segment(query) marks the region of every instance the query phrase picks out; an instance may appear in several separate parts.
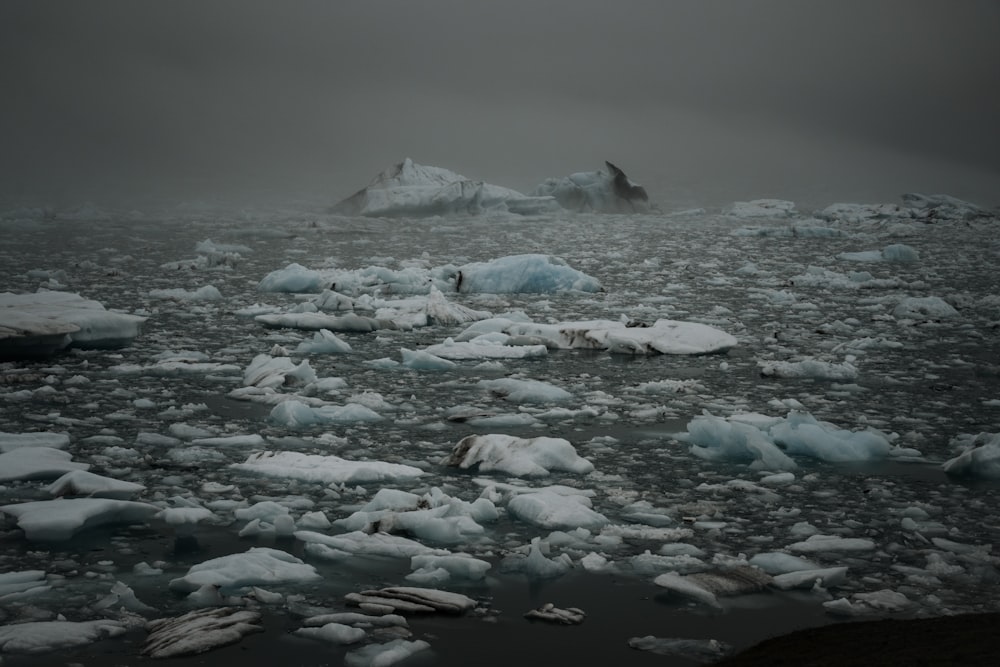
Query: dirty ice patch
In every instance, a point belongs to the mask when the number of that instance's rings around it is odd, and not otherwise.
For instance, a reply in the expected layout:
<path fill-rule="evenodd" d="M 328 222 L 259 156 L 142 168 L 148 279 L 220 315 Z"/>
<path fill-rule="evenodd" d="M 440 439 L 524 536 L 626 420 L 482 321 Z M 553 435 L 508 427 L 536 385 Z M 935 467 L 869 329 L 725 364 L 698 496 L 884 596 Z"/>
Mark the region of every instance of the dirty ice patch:
<path fill-rule="evenodd" d="M 450 456 L 445 459 L 444 464 L 465 469 L 477 467 L 480 472 L 497 471 L 516 476 L 537 476 L 548 475 L 553 469 L 586 475 L 594 470 L 593 464 L 588 460 L 579 456 L 571 443 L 561 438 L 539 437 L 526 439 L 502 434 L 469 435 L 458 442 Z"/>
<path fill-rule="evenodd" d="M 723 352 L 737 345 L 737 340 L 732 336 L 718 329 L 704 324 L 660 319 L 650 326 L 631 326 L 628 322 L 609 320 L 574 321 L 551 324 L 527 323 L 513 323 L 505 332 L 511 335 L 536 340 L 556 349 L 602 349 L 613 353 L 632 354 L 663 354 L 696 355 Z"/>
<path fill-rule="evenodd" d="M 318 580 L 322 578 L 313 566 L 281 550 L 263 547 L 256 547 L 240 554 L 233 554 L 209 560 L 191 567 L 185 576 L 170 580 L 169 587 L 172 590 L 191 593 L 206 585 L 218 586 L 229 593 L 251 586 L 264 586 L 285 583 L 300 583 Z"/>
<path fill-rule="evenodd" d="M 401 536 L 381 532 L 369 533 L 360 530 L 336 535 L 332 535 L 306 530 L 299 530 L 294 533 L 295 538 L 305 543 L 304 551 L 309 555 L 323 559 L 335 561 L 355 556 L 410 559 L 415 556 L 426 555 L 436 555 L 441 556 L 451 554 L 448 550 L 429 547 L 417 541 Z"/>
<path fill-rule="evenodd" d="M 491 261 L 470 263 L 459 267 L 456 282 L 457 291 L 465 293 L 547 293 L 565 291 L 599 292 L 602 286 L 598 280 L 571 267 L 562 258 L 540 254 L 525 254 L 502 257 Z"/>
<path fill-rule="evenodd" d="M 337 483 L 355 484 L 397 481 L 413 479 L 424 474 L 419 468 L 406 465 L 380 461 L 349 461 L 333 455 L 309 455 L 290 451 L 272 452 L 268 451 L 250 455 L 244 463 L 232 464 L 232 468 L 269 477 L 293 479 L 326 484 Z"/>

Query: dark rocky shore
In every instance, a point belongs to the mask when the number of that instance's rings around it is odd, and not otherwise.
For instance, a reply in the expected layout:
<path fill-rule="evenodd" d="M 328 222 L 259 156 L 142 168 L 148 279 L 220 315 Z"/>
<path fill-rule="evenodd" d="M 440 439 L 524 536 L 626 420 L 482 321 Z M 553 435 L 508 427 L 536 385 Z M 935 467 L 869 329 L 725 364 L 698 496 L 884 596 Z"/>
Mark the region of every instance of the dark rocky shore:
<path fill-rule="evenodd" d="M 1000 664 L 1000 613 L 983 613 L 908 620 L 891 619 L 840 623 L 804 629 L 785 635 L 768 639 L 734 656 L 715 663 L 719 667 L 837 666 L 841 667 L 881 665 L 932 666 L 942 665 L 971 666 Z"/>

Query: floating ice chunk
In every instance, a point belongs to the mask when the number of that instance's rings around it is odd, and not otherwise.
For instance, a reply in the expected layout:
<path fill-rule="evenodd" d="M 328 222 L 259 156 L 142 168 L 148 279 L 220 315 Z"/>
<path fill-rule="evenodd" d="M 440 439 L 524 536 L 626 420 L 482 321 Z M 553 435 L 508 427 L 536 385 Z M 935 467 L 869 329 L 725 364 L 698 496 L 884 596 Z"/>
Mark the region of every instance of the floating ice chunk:
<path fill-rule="evenodd" d="M 344 645 L 353 644 L 358 642 L 365 638 L 366 634 L 365 630 L 334 622 L 330 622 L 320 627 L 305 627 L 295 630 L 293 634 L 300 636 L 327 642 L 336 645 Z"/>
<path fill-rule="evenodd" d="M 855 432 L 839 429 L 830 423 L 817 421 L 812 415 L 793 410 L 784 421 L 772 427 L 770 433 L 776 443 L 784 447 L 788 453 L 809 456 L 826 461 L 837 462 L 879 460 L 888 455 L 892 447 L 886 437 L 880 433 L 872 430 Z"/>
<path fill-rule="evenodd" d="M 177 507 L 173 508 L 166 508 L 157 513 L 154 517 L 162 520 L 169 525 L 177 527 L 192 524 L 196 524 L 206 519 L 213 517 L 214 513 L 209 509 L 200 507 Z"/>
<path fill-rule="evenodd" d="M 721 607 L 715 594 L 690 577 L 673 573 L 664 573 L 654 578 L 654 584 L 665 588 L 678 595 L 698 601 L 713 607 Z"/>
<path fill-rule="evenodd" d="M 776 199 L 758 199 L 745 202 L 736 202 L 723 211 L 724 214 L 741 218 L 784 218 L 789 217 L 795 213 L 795 204 L 791 201 Z"/>
<path fill-rule="evenodd" d="M 377 492 L 367 504 L 362 507 L 360 511 L 365 512 L 374 512 L 382 510 L 404 511 L 417 509 L 421 501 L 421 497 L 416 494 L 396 489 L 382 488 Z"/>
<path fill-rule="evenodd" d="M 244 463 L 231 465 L 233 468 L 271 477 L 294 479 L 311 482 L 352 484 L 382 482 L 410 479 L 424 475 L 423 471 L 416 467 L 380 461 L 349 461 L 333 455 L 309 455 L 296 452 L 268 452 L 251 454 Z"/>
<path fill-rule="evenodd" d="M 852 602 L 847 598 L 841 598 L 823 603 L 823 607 L 831 614 L 841 616 L 859 616 L 903 611 L 914 605 L 904 594 L 887 589 L 878 591 L 867 593 L 856 593 L 851 596 Z"/>
<path fill-rule="evenodd" d="M 153 620 L 147 623 L 148 636 L 141 650 L 141 654 L 153 658 L 167 658 L 198 654 L 238 642 L 245 636 L 252 633 L 263 632 L 264 628 L 260 624 L 261 616 L 260 612 L 223 607 L 192 611 L 178 617 Z"/>
<path fill-rule="evenodd" d="M 713 639 L 658 638 L 651 635 L 641 637 L 633 637 L 628 640 L 628 645 L 633 648 L 661 655 L 675 656 L 698 663 L 713 663 L 733 653 L 735 649 L 729 644 Z"/>
<path fill-rule="evenodd" d="M 450 338 L 446 339 L 443 343 L 432 345 L 424 348 L 424 352 L 445 359 L 453 360 L 476 359 L 524 359 L 545 357 L 548 353 L 547 347 L 543 344 L 531 345 L 509 345 L 480 337 L 468 341 L 456 342 Z"/>
<path fill-rule="evenodd" d="M 15 448 L 0 454 L 0 482 L 4 482 L 16 480 L 51 479 L 57 478 L 68 472 L 89 469 L 89 464 L 71 461 L 72 456 L 69 452 L 44 446 L 32 446 Z"/>
<path fill-rule="evenodd" d="M 769 377 L 792 378 L 809 378 L 825 380 L 845 381 L 857 379 L 858 373 L 857 368 L 849 362 L 837 363 L 823 361 L 815 359 L 805 359 L 797 362 L 785 361 L 758 361 L 758 365 L 761 369 L 761 375 Z"/>
<path fill-rule="evenodd" d="M 886 246 L 881 253 L 885 261 L 906 263 L 918 261 L 920 257 L 919 252 L 910 246 L 903 244 L 894 244 Z"/>
<path fill-rule="evenodd" d="M 31 294 L 0 293 L 0 359 L 12 359 L 47 355 L 71 345 L 84 348 L 114 348 L 128 345 L 139 335 L 141 326 L 148 318 L 109 311 L 102 304 L 73 293 L 57 291 L 44 291 Z"/>
<path fill-rule="evenodd" d="M 794 543 L 786 547 L 791 551 L 801 553 L 814 553 L 846 551 L 850 552 L 863 551 L 873 551 L 877 546 L 872 540 L 864 538 L 852 538 L 830 535 L 816 534 L 809 537 L 804 541 Z"/>
<path fill-rule="evenodd" d="M 125 633 L 126 629 L 120 622 L 111 620 L 96 620 L 80 622 L 60 621 L 43 621 L 19 623 L 0 626 L 0 654 L 5 653 L 39 654 L 68 649 L 92 643 L 100 639 L 119 636 Z"/>
<path fill-rule="evenodd" d="M 70 442 L 70 437 L 68 433 L 46 432 L 12 433 L 0 432 L 0 454 L 22 447 L 44 447 L 61 450 L 66 449 Z"/>
<path fill-rule="evenodd" d="M 847 566 L 794 571 L 775 575 L 772 582 L 775 587 L 784 590 L 799 588 L 812 588 L 817 584 L 827 588 L 842 585 L 846 580 Z"/>
<path fill-rule="evenodd" d="M 280 387 L 284 385 L 303 385 L 316 380 L 316 375 L 307 360 L 296 364 L 288 357 L 275 357 L 265 354 L 259 354 L 251 362 L 244 372 L 243 382 L 244 386 L 264 387 Z"/>
<path fill-rule="evenodd" d="M 429 370 L 433 371 L 442 370 L 451 370 L 458 365 L 454 362 L 443 358 L 426 351 L 414 351 L 401 347 L 402 365 L 413 370 Z"/>
<path fill-rule="evenodd" d="M 89 496 L 99 498 L 109 498 L 126 500 L 145 490 L 145 486 L 141 484 L 113 479 L 82 470 L 74 470 L 66 473 L 59 478 L 45 489 L 51 496 Z"/>
<path fill-rule="evenodd" d="M 427 315 L 428 324 L 443 326 L 453 326 L 490 318 L 493 314 L 487 311 L 480 311 L 449 301 L 437 287 L 431 285 L 428 295 L 423 301 L 422 308 Z"/>
<path fill-rule="evenodd" d="M 571 557 L 564 553 L 552 558 L 547 557 L 543 552 L 540 538 L 532 538 L 527 555 L 513 554 L 503 560 L 503 571 L 524 574 L 532 579 L 547 579 L 561 576 L 574 567 Z"/>
<path fill-rule="evenodd" d="M 438 555 L 434 554 L 422 554 L 411 557 L 411 566 L 414 576 L 422 571 L 426 573 L 437 570 L 443 570 L 450 577 L 475 581 L 482 580 L 487 572 L 492 566 L 489 562 L 475 558 L 467 554 Z"/>
<path fill-rule="evenodd" d="M 28 502 L 17 504 L 0 506 L 0 512 L 16 517 L 18 525 L 24 532 L 27 539 L 33 541 L 60 541 L 69 539 L 79 531 L 101 525 L 121 523 L 143 523 L 160 510 L 156 506 L 139 502 L 99 498 L 75 498 Z"/>
<path fill-rule="evenodd" d="M 355 531 L 338 535 L 329 535 L 300 529 L 293 534 L 296 538 L 306 543 L 305 550 L 308 554 L 329 560 L 338 560 L 357 555 L 409 559 L 414 556 L 427 554 L 440 555 L 448 555 L 452 552 L 442 549 L 436 549 L 404 537 L 385 533 L 374 533 L 370 534 L 360 531 Z"/>
<path fill-rule="evenodd" d="M 898 319 L 932 320 L 952 318 L 958 316 L 958 311 L 940 297 L 932 296 L 926 297 L 903 297 L 893 311 L 893 316 Z"/>
<path fill-rule="evenodd" d="M 475 608 L 478 604 L 475 600 L 462 594 L 431 588 L 404 586 L 394 586 L 375 590 L 366 590 L 345 595 L 345 601 L 354 605 L 375 604 L 395 608 L 401 613 L 419 613 L 436 612 L 454 614 L 462 614 Z"/>
<path fill-rule="evenodd" d="M 248 448 L 263 447 L 267 446 L 267 442 L 263 437 L 258 434 L 247 434 L 243 435 L 239 435 L 199 438 L 195 438 L 191 440 L 192 445 L 209 446 L 217 447 L 224 446 L 231 446 Z"/>
<path fill-rule="evenodd" d="M 759 568 L 771 575 L 777 575 L 808 570 L 819 569 L 819 566 L 811 561 L 783 552 L 767 552 L 758 554 L 748 560 L 749 564 Z"/>
<path fill-rule="evenodd" d="M 291 428 L 299 428 L 322 424 L 339 424 L 359 422 L 368 423 L 381 421 L 383 417 L 376 412 L 365 406 L 353 402 L 342 406 L 325 405 L 318 407 L 311 407 L 299 400 L 291 399 L 275 405 L 269 416 L 271 422 Z"/>
<path fill-rule="evenodd" d="M 949 475 L 988 478 L 995 479 L 1000 478 L 1000 433 L 982 433 L 973 440 L 961 453 L 945 462 L 941 467 Z"/>
<path fill-rule="evenodd" d="M 46 574 L 43 570 L 26 570 L 9 572 L 0 574 L 0 601 L 12 601 L 32 594 L 46 591 L 52 589 L 47 583 Z"/>
<path fill-rule="evenodd" d="M 388 667 L 430 648 L 430 644 L 423 640 L 410 641 L 402 639 L 397 639 L 383 644 L 370 644 L 362 648 L 347 653 L 344 658 L 344 662 L 347 667 Z"/>
<path fill-rule="evenodd" d="M 751 467 L 768 470 L 794 470 L 798 466 L 783 452 L 759 429 L 750 425 L 706 414 L 694 418 L 688 423 L 687 432 L 676 436 L 680 440 L 691 444 L 690 452 L 707 460 L 730 460 L 751 462 Z"/>
<path fill-rule="evenodd" d="M 303 619 L 303 625 L 307 627 L 319 627 L 329 623 L 336 623 L 362 629 L 377 628 L 397 628 L 404 629 L 408 627 L 408 623 L 405 617 L 395 614 L 375 615 L 352 612 L 338 612 L 334 613 L 325 613 Z"/>
<path fill-rule="evenodd" d="M 513 402 L 520 403 L 545 403 L 563 401 L 572 398 L 572 394 L 552 384 L 537 380 L 530 380 L 511 378 L 502 378 L 493 380 L 482 380 L 478 382 L 477 386 Z"/>
<path fill-rule="evenodd" d="M 488 262 L 469 263 L 459 267 L 456 282 L 458 292 L 499 294 L 514 293 L 547 293 L 571 290 L 596 293 L 602 289 L 599 280 L 570 267 L 562 258 L 539 254 L 525 254 L 502 257 Z"/>
<path fill-rule="evenodd" d="M 136 613 L 144 613 L 156 611 L 156 609 L 144 603 L 137 598 L 133 590 L 121 581 L 117 581 L 112 586 L 107 596 L 106 596 L 93 605 L 94 609 L 101 610 L 109 609 L 116 610 L 122 610 L 122 609 Z"/>
<path fill-rule="evenodd" d="M 255 316 L 254 320 L 266 326 L 274 328 L 293 328 L 307 330 L 318 330 L 325 329 L 335 332 L 345 332 L 366 333 L 383 329 L 395 329 L 399 328 L 393 321 L 360 316 L 353 313 L 349 313 L 341 316 L 334 316 L 317 313 L 280 313 L 278 314 L 265 314 Z"/>
<path fill-rule="evenodd" d="M 837 258 L 844 261 L 863 262 L 878 262 L 883 261 L 884 257 L 881 251 L 861 251 L 857 252 L 846 252 L 838 254 Z"/>
<path fill-rule="evenodd" d="M 519 495 L 511 499 L 507 506 L 508 512 L 516 518 L 536 526 L 551 529 L 571 529 L 581 527 L 591 529 L 601 528 L 609 522 L 607 518 L 591 509 L 589 498 L 577 495 L 559 495 L 549 490 L 542 490 Z"/>
<path fill-rule="evenodd" d="M 584 620 L 586 615 L 584 611 L 575 607 L 571 607 L 563 609 L 557 607 L 552 603 L 547 603 L 542 606 L 525 613 L 524 617 L 530 620 L 540 620 L 553 623 L 567 625 L 576 625 L 581 624 Z"/>
<path fill-rule="evenodd" d="M 872 274 L 866 271 L 850 271 L 846 273 L 837 272 L 821 267 L 809 266 L 803 274 L 796 275 L 789 279 L 789 283 L 797 287 L 812 287 L 846 289 L 865 289 L 903 287 L 905 283 L 897 278 L 876 279 Z"/>
<path fill-rule="evenodd" d="M 737 345 L 737 340 L 729 334 L 706 324 L 660 319 L 651 326 L 629 326 L 627 322 L 608 320 L 574 321 L 551 324 L 525 323 L 514 323 L 506 330 L 510 335 L 537 339 L 554 348 L 569 349 L 604 349 L 614 353 L 637 354 L 670 354 L 693 355 L 723 352 Z"/>
<path fill-rule="evenodd" d="M 460 441 L 443 464 L 466 469 L 477 466 L 480 472 L 496 470 L 516 476 L 548 475 L 553 469 L 583 474 L 594 471 L 594 465 L 588 460 L 578 456 L 574 447 L 569 441 L 559 438 L 540 437 L 527 439 L 501 434 L 469 435 Z"/>
<path fill-rule="evenodd" d="M 346 354 L 352 351 L 350 344 L 343 340 L 327 329 L 321 329 L 316 332 L 311 340 L 301 342 L 295 349 L 297 354 L 312 354 L 316 355 L 323 354 Z"/>
<path fill-rule="evenodd" d="M 149 291 L 149 297 L 156 299 L 165 299 L 179 301 L 199 302 L 204 301 L 218 301 L 224 298 L 217 288 L 211 285 L 207 285 L 195 290 L 189 291 L 181 288 L 171 289 L 155 289 Z"/>
<path fill-rule="evenodd" d="M 209 560 L 191 567 L 186 575 L 169 581 L 169 589 L 182 592 L 192 592 L 207 584 L 217 586 L 224 590 L 234 591 L 245 587 L 270 585 L 284 583 L 298 583 L 321 579 L 320 575 L 313 566 L 281 550 L 261 547 L 254 547 L 243 553 L 232 554 Z"/>
<path fill-rule="evenodd" d="M 292 263 L 282 269 L 271 272 L 260 281 L 257 287 L 257 291 L 268 292 L 311 293 L 320 292 L 327 286 L 323 277 L 319 272 L 309 269 L 297 263 Z"/>
<path fill-rule="evenodd" d="M 460 512 L 453 512 L 452 505 L 444 505 L 430 509 L 401 512 L 388 511 L 371 513 L 359 512 L 346 519 L 338 520 L 335 524 L 349 530 L 363 528 L 373 525 L 381 532 L 405 532 L 420 539 L 441 544 L 454 544 L 467 543 L 483 534 L 485 529 L 467 514 Z"/>

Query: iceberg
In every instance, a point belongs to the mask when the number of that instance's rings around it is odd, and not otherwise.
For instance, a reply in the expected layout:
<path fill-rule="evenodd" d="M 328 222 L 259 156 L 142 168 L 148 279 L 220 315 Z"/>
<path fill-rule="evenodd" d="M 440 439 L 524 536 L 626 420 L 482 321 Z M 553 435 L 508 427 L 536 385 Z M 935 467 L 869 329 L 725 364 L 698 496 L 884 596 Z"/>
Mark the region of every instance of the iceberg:
<path fill-rule="evenodd" d="M 86 348 L 113 348 L 127 346 L 139 334 L 141 326 L 148 318 L 109 311 L 100 303 L 73 293 L 53 291 L 42 291 L 32 294 L 0 293 L 0 360 L 45 357 L 70 346 Z"/>
<path fill-rule="evenodd" d="M 565 209 L 581 212 L 618 213 L 648 212 L 651 208 L 646 190 L 641 186 L 631 181 L 620 168 L 605 160 L 606 169 L 592 172 L 578 172 L 562 178 L 549 178 L 537 187 L 532 194 L 536 196 L 551 196 Z"/>
<path fill-rule="evenodd" d="M 377 175 L 367 186 L 336 204 L 332 210 L 340 215 L 378 217 L 424 217 L 460 214 L 473 215 L 496 211 L 522 215 L 536 215 L 566 210 L 581 212 L 614 213 L 646 212 L 650 210 L 649 196 L 643 187 L 631 181 L 619 167 L 605 161 L 606 170 L 575 173 L 565 177 L 545 179 L 529 196 L 505 187 L 474 180 L 444 168 L 418 164 L 407 158 Z"/>
<path fill-rule="evenodd" d="M 377 217 L 423 217 L 454 214 L 477 214 L 487 211 L 506 211 L 517 214 L 532 215 L 559 210 L 559 204 L 551 196 L 528 196 L 504 187 L 473 180 L 444 168 L 421 165 L 407 158 L 377 175 L 367 186 L 333 206 L 333 212 L 343 215 Z"/>
<path fill-rule="evenodd" d="M 559 257 L 537 254 L 525 254 L 502 257 L 488 262 L 469 263 L 460 267 L 456 277 L 456 291 L 467 293 L 546 293 L 571 290 L 586 292 L 599 292 L 602 288 L 599 280 L 571 267 Z"/>

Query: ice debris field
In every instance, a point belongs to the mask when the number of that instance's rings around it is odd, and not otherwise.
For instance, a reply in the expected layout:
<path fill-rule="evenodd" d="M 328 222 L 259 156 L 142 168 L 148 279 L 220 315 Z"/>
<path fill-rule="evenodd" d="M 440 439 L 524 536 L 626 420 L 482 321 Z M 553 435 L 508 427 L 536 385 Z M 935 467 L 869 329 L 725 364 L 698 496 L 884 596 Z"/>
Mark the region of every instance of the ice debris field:
<path fill-rule="evenodd" d="M 451 622 L 587 624 L 590 610 L 561 597 L 529 609 L 500 609 L 492 602 L 500 589 L 528 581 L 544 595 L 551 582 L 616 577 L 644 587 L 662 609 L 716 618 L 752 598 L 758 605 L 805 604 L 832 619 L 871 616 L 925 616 L 997 609 L 1000 592 L 995 545 L 1000 534 L 1000 302 L 998 214 L 949 197 L 910 195 L 897 204 L 837 204 L 815 212 L 800 212 L 791 201 L 761 200 L 710 210 L 611 215 L 549 210 L 529 215 L 503 210 L 393 219 L 345 215 L 309 205 L 237 210 L 196 203 L 148 210 L 14 209 L 1 212 L 0 388 L 0 656 L 66 651 L 131 637 L 135 654 L 164 658 L 204 652 L 264 632 L 338 652 L 347 665 L 386 665 L 419 653 L 432 655 Z M 728 649 L 713 637 L 671 637 L 666 626 L 660 636 L 603 636 L 614 646 L 711 659 Z M 412 624 L 428 614 L 446 619 L 429 635 Z"/>

